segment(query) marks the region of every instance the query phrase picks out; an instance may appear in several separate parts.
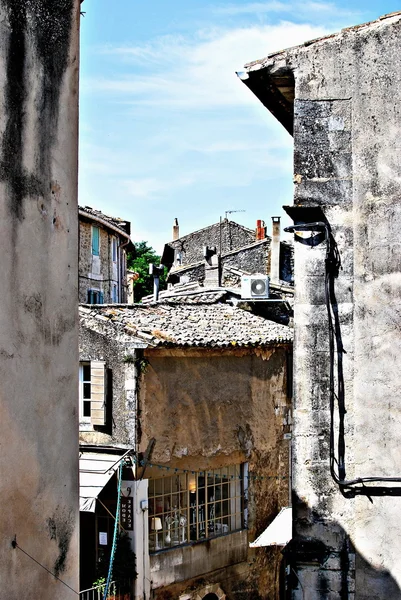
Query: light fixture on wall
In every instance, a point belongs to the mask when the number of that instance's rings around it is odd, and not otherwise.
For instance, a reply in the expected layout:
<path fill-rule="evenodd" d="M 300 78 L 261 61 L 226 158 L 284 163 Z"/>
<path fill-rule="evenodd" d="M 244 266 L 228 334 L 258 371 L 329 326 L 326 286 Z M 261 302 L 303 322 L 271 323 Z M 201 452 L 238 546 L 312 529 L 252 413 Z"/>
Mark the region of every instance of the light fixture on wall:
<path fill-rule="evenodd" d="M 188 486 L 189 491 L 191 494 L 196 492 L 196 477 L 195 475 L 191 475 L 189 479 Z"/>

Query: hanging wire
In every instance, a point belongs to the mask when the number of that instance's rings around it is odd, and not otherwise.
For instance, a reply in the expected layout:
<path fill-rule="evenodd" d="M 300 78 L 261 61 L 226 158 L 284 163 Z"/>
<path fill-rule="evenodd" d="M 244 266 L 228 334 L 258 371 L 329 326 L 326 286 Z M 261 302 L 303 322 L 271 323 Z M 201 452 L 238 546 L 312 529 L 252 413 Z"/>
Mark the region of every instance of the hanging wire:
<path fill-rule="evenodd" d="M 182 473 L 189 473 L 193 474 L 198 473 L 206 473 L 206 475 L 212 477 L 212 476 L 234 480 L 234 479 L 243 480 L 244 478 L 250 480 L 269 480 L 273 479 L 278 480 L 287 480 L 289 476 L 271 475 L 256 475 L 252 473 L 249 473 L 245 475 L 227 475 L 227 476 L 207 470 L 203 469 L 198 471 L 187 469 L 173 467 L 169 467 L 169 466 L 151 463 L 144 460 L 139 461 L 140 466 L 146 466 L 168 471 L 173 474 Z"/>
<path fill-rule="evenodd" d="M 345 390 L 343 370 L 343 356 L 345 352 L 342 341 L 338 304 L 335 293 L 335 280 L 338 276 L 341 266 L 340 254 L 329 224 L 323 221 L 319 222 L 298 224 L 284 229 L 296 235 L 296 231 L 319 231 L 323 232 L 326 245 L 325 270 L 325 300 L 329 329 L 329 348 L 330 362 L 329 385 L 330 431 L 330 472 L 333 479 L 339 487 L 342 494 L 347 498 L 353 498 L 357 495 L 374 496 L 382 496 L 386 495 L 401 496 L 401 487 L 381 486 L 367 487 L 365 483 L 401 483 L 401 477 L 365 477 L 346 480 L 345 443 Z M 339 422 L 338 426 L 337 447 L 335 441 L 335 415 L 336 403 L 338 408 Z"/>
<path fill-rule="evenodd" d="M 18 544 L 15 537 L 11 544 L 14 549 L 18 549 L 19 550 L 28 557 L 34 562 L 48 573 L 51 575 L 58 581 L 78 596 L 80 595 L 79 592 L 78 592 L 71 587 L 54 573 L 32 556 Z"/>

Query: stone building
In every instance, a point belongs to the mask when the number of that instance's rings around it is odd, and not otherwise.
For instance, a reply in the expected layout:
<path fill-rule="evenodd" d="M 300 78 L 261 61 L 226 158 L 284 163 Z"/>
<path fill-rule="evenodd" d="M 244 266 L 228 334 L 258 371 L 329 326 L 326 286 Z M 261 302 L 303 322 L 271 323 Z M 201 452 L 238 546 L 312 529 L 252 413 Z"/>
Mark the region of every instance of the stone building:
<path fill-rule="evenodd" d="M 289 435 L 291 424 L 291 376 L 288 371 L 291 352 L 292 330 L 241 309 L 205 298 L 196 302 L 165 302 L 127 307 L 80 307 L 81 412 L 80 435 L 82 453 L 92 452 L 92 468 L 99 473 L 106 451 L 129 452 L 133 465 L 130 473 L 126 470 L 122 487 L 123 496 L 132 498 L 133 525 L 130 534 L 137 557 L 135 599 L 262 598 L 279 598 L 281 554 L 277 549 L 252 549 L 248 546 L 289 502 Z M 110 550 L 93 543 L 101 521 L 106 528 L 104 506 L 115 513 L 117 487 L 107 466 L 104 490 L 84 487 L 82 493 L 82 522 L 88 544 L 85 548 L 86 572 L 93 570 L 97 556 Z M 103 396 L 99 397 L 99 370 L 103 372 Z M 94 376 L 94 396 L 85 384 L 90 386 Z M 114 456 L 108 464 L 118 464 Z M 82 479 L 90 486 L 88 476 Z"/>
<path fill-rule="evenodd" d="M 1 597 L 7 599 L 45 600 L 70 599 L 78 589 L 78 473 L 77 364 L 78 360 L 77 295 L 77 230 L 78 79 L 79 59 L 79 0 L 29 0 L 0 0 L 0 19 L 2 27 L 0 53 L 1 127 L 0 190 L 0 232 L 3 250 L 1 254 L 2 294 L 0 316 L 0 366 L 1 382 L 0 405 L 0 502 L 1 508 L 0 565 Z"/>
<path fill-rule="evenodd" d="M 399 229 L 401 225 L 401 71 L 400 67 L 401 13 L 395 13 L 270 56 L 247 65 L 241 79 L 294 137 L 294 206 L 287 209 L 295 224 L 295 299 L 293 485 L 294 509 L 294 538 L 288 549 L 291 598 L 370 599 L 401 599 L 401 526 L 398 519 L 401 503 L 401 487 L 398 439 L 401 433 L 399 398 L 400 394 L 401 348 L 399 300 L 401 289 Z"/>
<path fill-rule="evenodd" d="M 118 218 L 108 216 L 97 210 L 87 207 L 79 207 L 79 301 L 83 303 L 95 304 L 112 303 L 127 303 L 127 258 L 126 253 L 132 246 L 130 238 L 130 223 Z"/>
<path fill-rule="evenodd" d="M 241 276 L 258 273 L 269 275 L 273 283 L 282 282 L 291 286 L 293 280 L 292 257 L 292 244 L 280 239 L 280 217 L 272 217 L 272 236 L 267 236 L 265 222 L 258 219 L 256 229 L 252 230 L 228 219 L 183 236 L 179 237 L 179 228 L 177 218 L 173 227 L 173 241 L 165 245 L 161 261 L 169 270 L 168 278 L 169 288 L 188 289 L 199 286 L 204 287 L 241 287 Z"/>

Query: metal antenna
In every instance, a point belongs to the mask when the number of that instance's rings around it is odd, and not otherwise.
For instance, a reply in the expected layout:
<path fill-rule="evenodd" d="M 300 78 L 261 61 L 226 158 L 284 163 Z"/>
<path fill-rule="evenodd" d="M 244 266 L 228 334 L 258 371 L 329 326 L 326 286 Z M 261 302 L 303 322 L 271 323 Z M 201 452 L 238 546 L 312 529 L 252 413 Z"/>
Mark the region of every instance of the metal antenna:
<path fill-rule="evenodd" d="M 240 212 L 246 212 L 246 210 L 244 209 L 239 209 L 237 210 L 229 210 L 225 211 L 225 218 L 227 221 L 227 215 L 230 214 Z"/>

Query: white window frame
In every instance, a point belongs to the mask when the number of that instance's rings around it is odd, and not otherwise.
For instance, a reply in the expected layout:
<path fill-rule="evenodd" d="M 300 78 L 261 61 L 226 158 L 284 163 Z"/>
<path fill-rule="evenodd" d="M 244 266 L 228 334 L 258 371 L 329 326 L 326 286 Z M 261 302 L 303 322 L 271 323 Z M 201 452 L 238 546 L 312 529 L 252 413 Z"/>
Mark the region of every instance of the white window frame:
<path fill-rule="evenodd" d="M 246 527 L 245 502 L 247 483 L 245 479 L 247 464 L 238 464 L 218 469 L 199 472 L 180 473 L 170 476 L 149 480 L 148 496 L 149 500 L 149 549 L 151 553 L 194 542 L 202 541 L 238 531 Z"/>
<path fill-rule="evenodd" d="M 88 380 L 84 379 L 84 367 L 91 366 L 90 361 L 81 361 L 79 367 L 79 422 L 91 424 L 91 398 L 84 398 L 84 384 L 88 383 L 92 385 L 91 379 Z M 89 403 L 89 415 L 84 416 L 84 404 L 85 402 Z"/>

